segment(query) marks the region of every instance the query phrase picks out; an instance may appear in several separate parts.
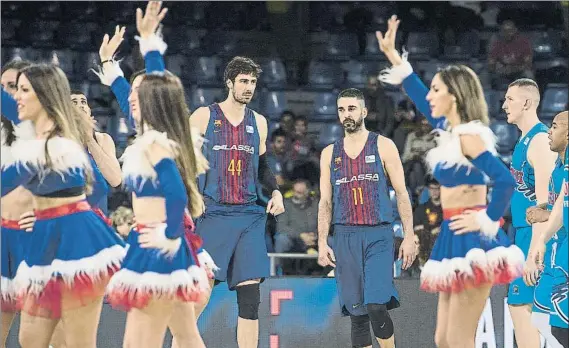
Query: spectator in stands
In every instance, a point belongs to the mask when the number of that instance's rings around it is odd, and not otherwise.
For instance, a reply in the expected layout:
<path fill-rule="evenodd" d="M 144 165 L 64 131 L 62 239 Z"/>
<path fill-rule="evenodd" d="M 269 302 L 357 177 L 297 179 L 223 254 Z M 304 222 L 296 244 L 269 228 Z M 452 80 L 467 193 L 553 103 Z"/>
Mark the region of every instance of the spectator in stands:
<path fill-rule="evenodd" d="M 377 132 L 386 137 L 391 137 L 394 129 L 394 125 L 395 121 L 394 116 L 394 103 L 391 97 L 386 94 L 384 88 L 379 82 L 377 76 L 373 75 L 368 78 L 368 82 L 364 91 L 364 95 L 368 109 L 368 114 L 365 121 L 368 130 Z"/>
<path fill-rule="evenodd" d="M 422 189 L 425 183 L 426 168 L 424 162 L 424 158 L 427 152 L 428 151 L 436 146 L 435 136 L 431 132 L 432 128 L 425 117 L 419 120 L 419 127 L 409 133 L 407 136 L 402 155 L 402 161 L 406 175 L 407 186 L 409 187 L 410 191 L 414 198 L 419 195 L 418 189 Z"/>
<path fill-rule="evenodd" d="M 290 188 L 290 184 L 287 173 L 288 173 L 286 153 L 287 143 L 288 141 L 286 132 L 281 128 L 277 128 L 271 135 L 271 142 L 267 157 L 267 160 L 272 171 L 281 190 L 285 191 Z"/>
<path fill-rule="evenodd" d="M 308 135 L 308 120 L 303 116 L 298 116 L 294 122 L 294 131 L 292 137 L 292 144 L 291 159 L 293 168 L 291 176 L 291 179 L 305 179 L 309 180 L 311 184 L 317 183 L 319 179 L 319 159 L 316 153 L 316 146 L 313 138 Z"/>
<path fill-rule="evenodd" d="M 279 128 L 283 130 L 285 132 L 287 136 L 291 136 L 294 130 L 294 124 L 296 117 L 296 116 L 293 112 L 289 110 L 285 110 L 281 115 L 281 117 L 279 121 Z"/>
<path fill-rule="evenodd" d="M 110 216 L 111 221 L 114 228 L 123 239 L 126 239 L 128 236 L 134 223 L 134 215 L 132 209 L 124 206 L 119 206 Z"/>
<path fill-rule="evenodd" d="M 405 144 L 406 143 L 407 135 L 415 130 L 418 126 L 416 119 L 416 110 L 413 104 L 410 100 L 406 99 L 399 103 L 394 115 L 394 119 L 396 124 L 397 124 L 394 130 L 392 138 L 394 142 L 398 149 L 399 153 L 403 153 Z"/>
<path fill-rule="evenodd" d="M 294 193 L 293 197 L 285 199 L 285 212 L 279 218 L 277 222 L 277 233 L 275 236 L 275 252 L 280 253 L 294 252 L 301 253 L 305 253 L 317 249 L 317 220 L 318 204 L 310 197 L 311 187 L 308 181 L 300 179 L 294 182 L 293 189 Z M 280 263 L 284 266 L 287 263 Z"/>
<path fill-rule="evenodd" d="M 420 247 L 419 258 L 422 266 L 428 259 L 435 241 L 440 231 L 440 226 L 443 220 L 443 215 L 440 200 L 440 185 L 434 178 L 430 177 L 428 181 L 429 200 L 425 203 L 418 206 L 414 212 L 414 230 L 419 239 Z"/>
<path fill-rule="evenodd" d="M 368 31 L 373 19 L 373 14 L 364 7 L 358 2 L 354 2 L 351 9 L 345 14 L 344 19 L 344 24 L 347 30 L 354 33 L 357 37 L 357 39 L 359 50 L 359 55 L 364 55 L 366 48 L 366 32 Z"/>
<path fill-rule="evenodd" d="M 502 23 L 499 36 L 493 41 L 490 47 L 488 61 L 489 72 L 493 73 L 492 78 L 492 85 L 494 89 L 499 89 L 514 80 L 521 78 L 533 78 L 532 64 L 533 58 L 532 46 L 530 40 L 524 35 L 519 33 L 515 23 L 511 20 L 506 20 Z"/>

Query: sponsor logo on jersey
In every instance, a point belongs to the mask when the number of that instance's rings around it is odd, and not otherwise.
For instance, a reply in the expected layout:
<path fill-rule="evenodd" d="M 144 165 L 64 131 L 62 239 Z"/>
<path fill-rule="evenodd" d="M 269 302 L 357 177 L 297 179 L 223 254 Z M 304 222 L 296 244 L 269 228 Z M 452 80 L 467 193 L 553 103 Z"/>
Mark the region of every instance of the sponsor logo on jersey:
<path fill-rule="evenodd" d="M 254 133 L 254 130 L 253 126 L 247 125 L 246 128 L 246 132 L 249 133 Z"/>
<path fill-rule="evenodd" d="M 350 183 L 356 181 L 367 181 L 378 182 L 379 180 L 379 176 L 378 172 L 373 174 L 360 174 L 356 176 L 348 177 L 341 178 L 336 180 L 335 184 L 338 185 Z"/>
<path fill-rule="evenodd" d="M 239 151 L 244 151 L 250 154 L 254 154 L 255 149 L 253 146 L 245 145 L 214 145 L 213 148 L 214 151 L 221 151 L 219 150 L 228 151 L 234 151 L 232 150 Z"/>
<path fill-rule="evenodd" d="M 510 171 L 515 180 L 516 184 L 516 190 L 524 195 L 527 199 L 531 201 L 535 201 L 536 197 L 534 188 L 530 187 L 528 184 L 530 174 L 525 173 L 523 170 L 517 170 L 514 168 L 510 168 Z"/>
<path fill-rule="evenodd" d="M 376 159 L 375 160 L 375 155 L 367 155 L 369 156 L 365 156 L 365 163 L 375 163 Z"/>

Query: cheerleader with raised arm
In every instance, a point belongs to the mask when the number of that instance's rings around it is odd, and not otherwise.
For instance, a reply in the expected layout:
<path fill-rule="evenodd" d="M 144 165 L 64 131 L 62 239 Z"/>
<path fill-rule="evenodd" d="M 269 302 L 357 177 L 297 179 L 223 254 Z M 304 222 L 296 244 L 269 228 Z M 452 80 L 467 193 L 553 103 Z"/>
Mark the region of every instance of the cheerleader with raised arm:
<path fill-rule="evenodd" d="M 495 136 L 488 126 L 488 110 L 480 81 L 470 68 L 460 65 L 451 65 L 440 70 L 432 80 L 430 89 L 423 84 L 403 55 L 403 60 L 395 48 L 395 38 L 399 22 L 395 15 L 388 21 L 388 29 L 384 36 L 378 31 L 377 35 L 380 47 L 393 66 L 380 74 L 380 80 L 392 84 L 402 84 L 407 94 L 440 135 L 438 146 L 428 153 L 426 160 L 434 176 L 441 183 L 441 198 L 444 220 L 430 257 L 421 274 L 421 288 L 427 291 L 439 293 L 439 297 L 435 341 L 438 347 L 474 348 L 477 325 L 493 285 L 508 283 L 522 274 L 524 256 L 521 250 L 510 243 L 500 224 L 514 188 L 514 180 L 506 167 L 497 157 L 495 147 Z M 487 205 L 487 177 L 494 182 L 490 201 Z"/>
<path fill-rule="evenodd" d="M 68 80 L 58 67 L 51 65 L 32 65 L 21 70 L 18 76 L 15 96 L 19 121 L 32 121 L 37 139 L 19 141 L 12 146 L 10 159 L 2 161 L 2 196 L 7 195 L 19 186 L 23 186 L 32 193 L 36 219 L 23 260 L 18 268 L 14 282 L 22 309 L 19 339 L 22 347 L 47 347 L 55 327 L 59 321 L 65 322 L 65 341 L 69 347 L 95 347 L 97 330 L 105 288 L 110 278 L 119 268 L 125 253 L 124 244 L 108 225 L 93 212 L 85 197 L 90 193 L 92 182 L 92 168 L 84 147 L 88 134 L 77 109 L 72 105 Z"/>

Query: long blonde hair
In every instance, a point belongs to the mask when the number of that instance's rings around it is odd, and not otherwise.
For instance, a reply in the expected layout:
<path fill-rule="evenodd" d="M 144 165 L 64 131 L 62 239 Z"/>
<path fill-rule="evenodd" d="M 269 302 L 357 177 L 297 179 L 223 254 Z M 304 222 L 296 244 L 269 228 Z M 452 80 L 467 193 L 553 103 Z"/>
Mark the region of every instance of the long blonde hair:
<path fill-rule="evenodd" d="M 91 135 L 90 131 L 91 127 L 85 117 L 81 116 L 81 111 L 74 106 L 70 98 L 70 88 L 68 80 L 63 71 L 58 67 L 52 64 L 33 64 L 19 71 L 17 81 L 21 75 L 25 75 L 29 81 L 37 96 L 40 103 L 45 110 L 49 119 L 53 121 L 55 126 L 50 132 L 46 140 L 45 148 L 47 167 L 51 167 L 51 160 L 48 150 L 48 144 L 49 140 L 57 135 L 76 141 L 86 147 L 87 141 Z M 85 190 L 88 195 L 92 192 L 93 174 L 91 167 L 85 168 L 86 184 Z"/>
<path fill-rule="evenodd" d="M 204 210 L 204 201 L 197 185 L 197 176 L 205 171 L 200 164 L 196 155 L 189 122 L 189 109 L 186 103 L 184 89 L 182 83 L 176 76 L 167 74 L 147 74 L 143 79 L 138 90 L 141 118 L 141 124 L 139 128 L 143 131 L 145 122 L 153 129 L 160 132 L 166 132 L 169 138 L 175 141 L 180 147 L 176 160 L 177 166 L 181 173 L 189 198 L 188 210 L 193 217 L 200 216 Z"/>
<path fill-rule="evenodd" d="M 453 95 L 456 99 L 457 111 L 460 117 L 462 123 L 466 123 L 477 120 L 485 125 L 489 125 L 488 107 L 480 80 L 474 71 L 468 67 L 463 65 L 449 65 L 438 72 L 441 79 L 448 89 L 449 93 Z"/>

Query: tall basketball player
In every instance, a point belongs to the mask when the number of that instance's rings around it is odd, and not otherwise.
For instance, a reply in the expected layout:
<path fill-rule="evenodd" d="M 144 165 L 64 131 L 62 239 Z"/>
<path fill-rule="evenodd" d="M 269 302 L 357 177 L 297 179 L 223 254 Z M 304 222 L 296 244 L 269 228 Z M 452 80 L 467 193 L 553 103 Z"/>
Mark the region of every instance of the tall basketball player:
<path fill-rule="evenodd" d="M 538 328 L 540 332 L 545 338 L 550 348 L 560 348 L 561 344 L 557 340 L 552 334 L 550 323 L 550 316 L 556 315 L 555 307 L 552 305 L 551 296 L 553 289 L 553 284 L 556 265 L 555 260 L 559 246 L 561 245 L 566 237 L 566 231 L 561 227 L 547 243 L 547 250 L 543 264 L 544 268 L 539 278 L 535 288 L 532 318 L 532 323 Z M 531 224 L 547 221 L 557 197 L 560 195 L 563 181 L 566 175 L 564 172 L 565 158 L 568 142 L 568 120 L 569 112 L 565 111 L 556 115 L 549 130 L 550 149 L 558 154 L 558 159 L 549 182 L 549 188 L 548 201 L 546 206 L 538 206 L 529 208 L 526 213 L 528 222 Z"/>
<path fill-rule="evenodd" d="M 531 317 L 534 294 L 534 287 L 539 271 L 529 255 L 531 248 L 543 227 L 543 223 L 537 223 L 530 227 L 526 219 L 526 209 L 539 204 L 547 203 L 548 195 L 548 184 L 558 155 L 549 149 L 548 128 L 539 121 L 537 114 L 540 98 L 538 86 L 532 79 L 519 79 L 510 84 L 502 107 L 506 113 L 508 123 L 516 125 L 520 130 L 522 134 L 515 147 L 510 170 L 516 181 L 516 186 L 511 201 L 511 209 L 513 226 L 516 230 L 515 243 L 524 253 L 527 260 L 525 268 L 526 275 L 513 281 L 509 286 L 508 303 L 514 326 L 517 344 L 521 348 L 537 348 L 540 344 L 539 332 L 531 322 Z"/>
<path fill-rule="evenodd" d="M 319 264 L 323 266 L 334 266 L 342 314 L 351 318 L 352 347 L 372 347 L 370 321 L 375 336 L 382 348 L 394 347 L 394 325 L 387 311 L 399 307 L 398 295 L 393 282 L 393 252 L 394 245 L 392 225 L 394 216 L 387 187 L 388 176 L 396 193 L 398 210 L 402 219 L 405 236 L 398 255 L 403 258 L 404 269 L 410 267 L 416 257 L 411 204 L 405 184 L 404 172 L 397 149 L 391 140 L 366 129 L 364 123 L 367 113 L 363 93 L 356 89 L 347 89 L 340 93 L 337 100 L 339 118 L 343 125 L 345 134 L 344 138 L 325 148 L 321 156 L 320 198 L 318 219 L 319 241 Z M 330 225 L 334 225 L 333 246 L 329 246 L 327 241 Z"/>
<path fill-rule="evenodd" d="M 234 57 L 225 68 L 224 79 L 229 93 L 226 101 L 197 109 L 190 118 L 191 125 L 199 130 L 205 137 L 204 152 L 211 168 L 207 173 L 200 177 L 200 188 L 204 196 L 206 208 L 204 215 L 197 221 L 196 233 L 203 238 L 203 246 L 211 255 L 220 269 L 215 276 L 216 282 L 227 281 L 229 289 L 236 291 L 238 306 L 237 341 L 240 348 L 258 347 L 258 312 L 260 301 L 260 282 L 269 275 L 269 262 L 265 241 L 265 226 L 268 213 L 276 215 L 284 212 L 283 198 L 278 189 L 274 175 L 270 171 L 266 158 L 267 121 L 263 116 L 246 107 L 253 97 L 257 80 L 261 72 L 260 66 L 250 59 L 243 57 Z M 261 185 L 271 189 L 272 196 L 266 209 L 256 204 L 258 196 L 256 191 Z M 199 317 L 203 308 L 196 305 L 196 312 Z"/>

